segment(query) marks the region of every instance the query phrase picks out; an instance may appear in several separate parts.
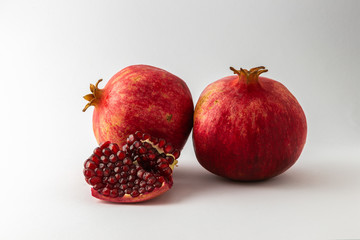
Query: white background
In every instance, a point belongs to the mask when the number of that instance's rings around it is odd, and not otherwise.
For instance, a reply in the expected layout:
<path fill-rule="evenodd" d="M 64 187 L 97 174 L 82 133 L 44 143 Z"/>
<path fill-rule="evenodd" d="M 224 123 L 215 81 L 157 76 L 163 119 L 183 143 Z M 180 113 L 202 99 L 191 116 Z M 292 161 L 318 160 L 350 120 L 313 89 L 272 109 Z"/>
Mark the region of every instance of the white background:
<path fill-rule="evenodd" d="M 360 239 L 360 99 L 359 95 L 360 39 L 360 1 L 350 1 L 144 1 L 0 1 L 0 87 L 1 115 L 0 122 L 1 144 L 0 239 L 266 239 Z M 152 201 L 134 205 L 120 205 L 101 202 L 90 196 L 90 187 L 85 183 L 82 173 L 83 163 L 96 145 L 91 123 L 92 108 L 85 113 L 80 111 L 87 102 L 81 97 L 89 92 L 88 85 L 103 77 L 105 82 L 118 71 L 127 66 L 140 63 L 153 65 L 168 70 L 186 81 L 196 102 L 202 90 L 213 81 L 232 74 L 228 66 L 249 68 L 264 64 L 270 71 L 263 75 L 280 81 L 297 97 L 307 115 L 308 125 L 308 139 L 302 155 L 292 168 L 280 176 L 267 181 L 255 183 L 241 183 L 228 181 L 210 174 L 199 165 L 195 157 L 190 138 L 184 149 L 174 176 L 175 184 L 172 190 Z"/>

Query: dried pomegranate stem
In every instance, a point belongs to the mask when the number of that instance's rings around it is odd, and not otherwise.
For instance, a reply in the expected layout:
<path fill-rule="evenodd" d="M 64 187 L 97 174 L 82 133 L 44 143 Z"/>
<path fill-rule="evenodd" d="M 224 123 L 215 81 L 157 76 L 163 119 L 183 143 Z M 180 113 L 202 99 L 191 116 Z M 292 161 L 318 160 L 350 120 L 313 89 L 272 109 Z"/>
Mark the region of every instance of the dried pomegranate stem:
<path fill-rule="evenodd" d="M 260 66 L 258 67 L 252 68 L 249 70 L 245 70 L 247 69 L 240 68 L 240 70 L 235 69 L 234 67 L 230 67 L 230 71 L 231 69 L 234 73 L 235 74 L 239 75 L 239 81 L 242 81 L 248 85 L 250 84 L 254 84 L 258 83 L 258 79 L 259 75 L 263 73 L 268 71 L 264 66 Z"/>
<path fill-rule="evenodd" d="M 90 85 L 90 91 L 93 93 L 88 94 L 83 97 L 85 100 L 89 101 L 86 105 L 82 111 L 85 112 L 89 107 L 94 105 L 96 104 L 96 100 L 100 98 L 101 94 L 101 89 L 98 88 L 98 84 L 104 79 L 99 79 L 95 85 L 91 84 Z"/>

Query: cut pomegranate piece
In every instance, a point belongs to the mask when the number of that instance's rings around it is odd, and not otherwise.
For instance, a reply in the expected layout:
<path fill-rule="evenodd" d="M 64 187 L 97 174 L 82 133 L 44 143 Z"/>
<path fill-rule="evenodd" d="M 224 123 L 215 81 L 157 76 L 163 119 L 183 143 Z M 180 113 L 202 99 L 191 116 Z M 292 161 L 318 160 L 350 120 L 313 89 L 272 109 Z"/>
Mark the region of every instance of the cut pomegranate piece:
<path fill-rule="evenodd" d="M 91 192 L 93 196 L 99 199 L 114 202 L 125 203 L 140 202 L 151 199 L 162 194 L 170 189 L 173 184 L 172 173 L 175 165 L 180 154 L 179 150 L 174 150 L 171 144 L 164 139 L 153 137 L 148 134 L 137 131 L 135 134 L 131 134 L 127 138 L 126 144 L 120 148 L 116 143 L 105 142 L 95 149 L 93 154 L 84 162 L 84 174 L 86 182 L 92 186 Z"/>

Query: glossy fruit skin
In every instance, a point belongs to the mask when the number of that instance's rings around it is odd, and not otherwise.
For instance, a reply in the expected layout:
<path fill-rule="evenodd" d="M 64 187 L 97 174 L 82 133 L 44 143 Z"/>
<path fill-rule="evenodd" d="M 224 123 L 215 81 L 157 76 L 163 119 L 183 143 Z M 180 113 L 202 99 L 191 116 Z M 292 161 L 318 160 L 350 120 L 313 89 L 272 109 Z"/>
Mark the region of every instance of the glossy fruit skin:
<path fill-rule="evenodd" d="M 125 142 L 127 135 L 138 130 L 166 139 L 173 144 L 174 147 L 181 150 L 185 144 L 192 128 L 192 120 L 194 108 L 191 94 L 189 89 L 184 81 L 178 77 L 162 69 L 146 65 L 134 65 L 125 68 L 114 75 L 100 92 L 98 99 L 94 103 L 95 109 L 93 115 L 93 130 L 98 143 L 106 141 L 110 141 L 121 145 Z"/>
<path fill-rule="evenodd" d="M 299 103 L 284 85 L 276 81 L 260 76 L 257 82 L 248 84 L 241 80 L 239 76 L 235 75 L 223 78 L 209 85 L 202 93 L 195 108 L 194 118 L 193 141 L 196 156 L 200 164 L 206 169 L 214 174 L 235 180 L 246 181 L 254 181 L 267 179 L 281 174 L 293 165 L 299 157 L 306 141 L 307 129 L 306 117 Z"/>

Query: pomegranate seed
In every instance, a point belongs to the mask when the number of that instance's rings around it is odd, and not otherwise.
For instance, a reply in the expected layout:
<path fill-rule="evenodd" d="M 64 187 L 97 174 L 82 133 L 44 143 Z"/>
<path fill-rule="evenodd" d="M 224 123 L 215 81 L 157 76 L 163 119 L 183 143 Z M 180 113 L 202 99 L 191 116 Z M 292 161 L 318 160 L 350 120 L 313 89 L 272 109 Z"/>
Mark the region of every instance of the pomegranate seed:
<path fill-rule="evenodd" d="M 137 177 L 134 181 L 135 186 L 136 185 L 140 185 L 139 184 L 141 180 L 138 178 Z"/>
<path fill-rule="evenodd" d="M 155 188 L 151 185 L 146 185 L 145 190 L 148 192 L 152 192 L 154 189 Z"/>
<path fill-rule="evenodd" d="M 145 148 L 150 149 L 152 148 L 152 145 L 150 143 L 146 142 L 144 142 L 143 145 Z"/>
<path fill-rule="evenodd" d="M 166 159 L 169 164 L 172 164 L 174 162 L 174 158 L 171 156 L 167 156 Z"/>
<path fill-rule="evenodd" d="M 165 178 L 162 176 L 158 176 L 157 178 L 157 182 L 158 181 L 161 183 L 165 182 Z"/>
<path fill-rule="evenodd" d="M 143 140 L 146 140 L 151 138 L 151 135 L 147 133 L 144 133 L 142 137 Z"/>
<path fill-rule="evenodd" d="M 112 152 L 112 153 L 116 154 L 120 149 L 118 145 L 115 143 L 111 143 L 108 147 Z"/>
<path fill-rule="evenodd" d="M 106 178 L 107 177 L 110 175 L 111 171 L 112 170 L 108 168 L 104 168 L 103 170 L 103 174 Z"/>
<path fill-rule="evenodd" d="M 121 171 L 120 167 L 116 167 L 112 170 L 116 173 L 120 173 Z"/>
<path fill-rule="evenodd" d="M 85 177 L 88 178 L 89 178 L 95 175 L 95 172 L 93 170 L 89 169 L 84 169 L 84 171 L 83 172 Z"/>
<path fill-rule="evenodd" d="M 111 176 L 108 178 L 108 182 L 112 184 L 116 183 L 117 182 L 117 178 L 116 180 L 115 176 Z"/>
<path fill-rule="evenodd" d="M 167 160 L 166 159 L 161 157 L 162 158 L 160 158 L 155 162 L 159 165 L 160 164 L 165 164 L 169 165 Z"/>
<path fill-rule="evenodd" d="M 158 182 L 156 182 L 152 185 L 156 188 L 160 188 L 162 185 L 162 183 L 157 181 Z"/>
<path fill-rule="evenodd" d="M 105 196 L 109 196 L 110 194 L 110 189 L 106 187 L 102 189 L 101 193 Z"/>
<path fill-rule="evenodd" d="M 102 183 L 98 183 L 96 184 L 92 187 L 96 190 L 99 190 L 103 188 L 104 188 L 105 185 Z"/>
<path fill-rule="evenodd" d="M 139 148 L 141 146 L 141 142 L 139 141 L 135 141 L 132 146 L 136 147 L 134 148 Z"/>
<path fill-rule="evenodd" d="M 110 141 L 106 141 L 100 144 L 100 148 L 103 149 L 107 148 L 111 143 Z"/>
<path fill-rule="evenodd" d="M 123 160 L 123 164 L 127 165 L 131 165 L 132 163 L 131 159 L 128 157 L 127 157 Z"/>
<path fill-rule="evenodd" d="M 135 139 L 138 140 L 140 140 L 141 139 L 143 135 L 142 132 L 138 131 L 136 131 L 134 135 L 135 135 Z"/>
<path fill-rule="evenodd" d="M 158 138 L 154 137 L 151 137 L 150 140 L 154 145 L 158 144 Z"/>
<path fill-rule="evenodd" d="M 99 147 L 98 147 L 94 149 L 93 153 L 98 156 L 101 157 L 102 155 L 102 149 Z"/>
<path fill-rule="evenodd" d="M 146 192 L 145 188 L 141 187 L 138 189 L 138 191 L 141 195 L 142 194 Z"/>
<path fill-rule="evenodd" d="M 92 154 L 90 158 L 94 163 L 98 165 L 99 163 L 100 165 L 100 159 L 97 155 L 93 154 Z"/>
<path fill-rule="evenodd" d="M 107 164 L 109 161 L 109 159 L 105 156 L 104 155 L 100 157 L 101 162 L 105 164 Z"/>
<path fill-rule="evenodd" d="M 140 169 L 139 171 L 138 169 L 137 176 L 138 178 L 142 178 L 145 172 L 145 170 L 144 169 Z"/>
<path fill-rule="evenodd" d="M 163 148 L 165 146 L 166 142 L 166 140 L 162 138 L 159 138 L 158 147 Z"/>
<path fill-rule="evenodd" d="M 126 156 L 125 152 L 123 151 L 118 151 L 116 154 L 119 160 L 123 160 Z"/>
<path fill-rule="evenodd" d="M 172 171 L 170 167 L 166 167 L 168 168 L 162 169 L 162 173 L 166 176 L 170 176 L 172 173 Z"/>
<path fill-rule="evenodd" d="M 127 185 L 130 189 L 131 188 L 135 185 L 133 182 L 128 182 Z"/>
<path fill-rule="evenodd" d="M 107 165 L 108 168 L 112 170 L 113 170 L 115 166 L 114 163 L 109 162 Z"/>
<path fill-rule="evenodd" d="M 174 151 L 174 150 L 173 146 L 169 143 L 165 145 L 164 150 L 165 153 L 170 153 Z"/>
<path fill-rule="evenodd" d="M 131 175 L 136 176 L 137 172 L 138 171 L 134 168 L 132 168 L 128 171 L 129 175 Z"/>
<path fill-rule="evenodd" d="M 99 166 L 100 169 L 102 169 L 106 166 L 105 165 L 104 163 L 100 163 Z"/>
<path fill-rule="evenodd" d="M 135 197 L 139 196 L 139 192 L 136 190 L 132 190 L 134 191 L 131 191 L 130 195 L 133 197 Z"/>
<path fill-rule="evenodd" d="M 172 154 L 176 160 L 177 159 L 178 159 L 180 155 L 180 151 L 176 149 L 175 149 Z"/>
<path fill-rule="evenodd" d="M 114 188 L 116 189 L 111 189 L 110 192 L 110 197 L 114 197 L 112 198 L 118 197 L 119 194 L 118 189 Z"/>
<path fill-rule="evenodd" d="M 89 179 L 89 183 L 94 186 L 96 184 L 101 183 L 101 178 L 96 176 L 93 177 Z"/>
<path fill-rule="evenodd" d="M 128 145 L 134 144 L 133 143 L 135 140 L 135 138 L 133 134 L 130 134 L 127 139 L 126 141 Z"/>
<path fill-rule="evenodd" d="M 127 178 L 120 178 L 119 181 L 120 184 L 126 184 L 127 182 Z"/>
<path fill-rule="evenodd" d="M 125 193 L 123 190 L 119 190 L 118 197 L 122 197 L 126 194 Z"/>
<path fill-rule="evenodd" d="M 120 187 L 120 189 L 125 191 L 128 187 L 127 184 L 121 184 Z"/>
<path fill-rule="evenodd" d="M 150 160 L 154 160 L 156 158 L 156 154 L 154 153 L 149 153 L 145 156 Z"/>
<path fill-rule="evenodd" d="M 122 165 L 120 168 L 122 172 L 126 172 L 129 171 L 130 167 L 127 165 Z"/>
<path fill-rule="evenodd" d="M 133 191 L 132 190 L 131 188 L 127 188 L 126 190 L 125 188 L 125 194 L 129 194 Z"/>
<path fill-rule="evenodd" d="M 117 173 L 114 175 L 117 181 L 118 180 L 122 177 L 121 176 L 119 173 Z"/>
<path fill-rule="evenodd" d="M 120 173 L 121 177 L 125 178 L 129 177 L 128 176 L 127 172 L 124 171 Z"/>
<path fill-rule="evenodd" d="M 103 172 L 102 169 L 98 168 L 97 167 L 94 171 L 96 176 L 101 177 L 103 176 Z"/>
<path fill-rule="evenodd" d="M 109 158 L 110 162 L 114 163 L 118 160 L 116 156 L 117 155 L 111 154 Z"/>
<path fill-rule="evenodd" d="M 144 173 L 142 179 L 143 177 L 143 180 L 147 181 L 149 178 L 153 176 L 150 172 L 146 172 Z"/>
<path fill-rule="evenodd" d="M 141 187 L 145 187 L 146 185 L 146 183 L 143 179 L 141 182 L 140 180 L 139 186 Z"/>
<path fill-rule="evenodd" d="M 112 154 L 111 150 L 108 148 L 104 148 L 102 151 L 103 154 L 108 157 Z"/>
<path fill-rule="evenodd" d="M 144 146 L 140 146 L 138 150 L 138 151 L 139 154 L 143 154 L 147 152 L 147 150 Z"/>
<path fill-rule="evenodd" d="M 169 167 L 169 164 L 167 163 L 161 163 L 159 164 L 158 165 L 158 169 L 161 171 L 165 170 L 164 169 Z"/>
<path fill-rule="evenodd" d="M 131 175 L 129 176 L 127 177 L 129 178 L 127 178 L 129 182 L 134 182 L 136 178 L 135 176 Z"/>
<path fill-rule="evenodd" d="M 155 183 L 156 182 L 156 178 L 152 176 L 153 177 L 149 177 L 149 178 L 146 183 L 148 184 L 146 185 L 151 185 Z"/>
<path fill-rule="evenodd" d="M 140 187 L 137 185 L 135 185 L 131 188 L 134 190 L 138 190 Z"/>
<path fill-rule="evenodd" d="M 127 152 L 128 148 L 128 147 L 127 143 L 126 145 L 123 145 L 121 150 L 124 152 Z"/>
<path fill-rule="evenodd" d="M 89 160 L 88 159 L 85 165 L 85 168 L 93 170 L 97 167 L 93 161 Z"/>

